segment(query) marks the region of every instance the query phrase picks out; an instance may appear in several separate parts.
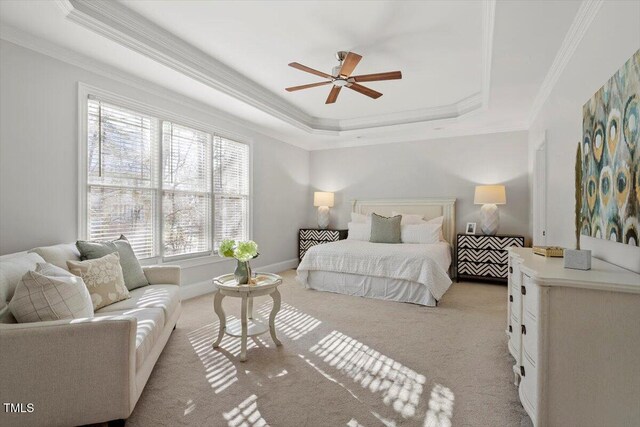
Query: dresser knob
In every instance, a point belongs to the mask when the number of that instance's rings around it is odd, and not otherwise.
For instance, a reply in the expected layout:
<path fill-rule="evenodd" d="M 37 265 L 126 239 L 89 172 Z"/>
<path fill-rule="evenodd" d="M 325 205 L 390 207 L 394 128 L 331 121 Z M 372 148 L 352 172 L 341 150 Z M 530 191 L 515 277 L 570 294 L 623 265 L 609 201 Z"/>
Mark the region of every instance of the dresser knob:
<path fill-rule="evenodd" d="M 509 269 L 509 273 L 513 273 L 513 267 L 510 266 Z"/>
<path fill-rule="evenodd" d="M 509 301 L 512 302 L 513 302 L 513 295 L 509 295 Z"/>
<path fill-rule="evenodd" d="M 521 293 L 522 295 L 526 295 L 526 288 L 523 284 L 521 287 Z"/>
<path fill-rule="evenodd" d="M 522 377 L 526 376 L 525 375 L 525 370 L 524 366 L 520 366 L 520 372 Z"/>
<path fill-rule="evenodd" d="M 509 325 L 508 328 L 508 330 L 510 333 L 513 332 L 512 325 Z"/>
<path fill-rule="evenodd" d="M 523 323 L 521 326 L 521 333 L 524 335 L 526 335 L 526 327 Z"/>

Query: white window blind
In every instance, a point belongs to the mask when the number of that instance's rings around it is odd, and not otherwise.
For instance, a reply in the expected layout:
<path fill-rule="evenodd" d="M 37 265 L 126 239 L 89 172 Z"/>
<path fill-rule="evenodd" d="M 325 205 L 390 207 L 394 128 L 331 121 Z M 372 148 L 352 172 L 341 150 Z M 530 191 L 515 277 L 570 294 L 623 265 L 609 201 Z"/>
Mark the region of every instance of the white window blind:
<path fill-rule="evenodd" d="M 249 170 L 250 164 L 249 147 L 245 144 L 216 136 L 214 140 L 214 162 L 213 175 L 215 206 L 215 219 L 214 224 L 215 248 L 217 249 L 221 241 L 225 239 L 247 240 L 249 236 L 249 203 L 250 179 Z"/>
<path fill-rule="evenodd" d="M 87 176 L 86 233 L 89 240 L 114 240 L 122 234 L 129 239 L 136 254 L 140 258 L 202 255 L 212 253 L 223 239 L 249 240 L 250 186 L 250 153 L 248 145 L 158 118 L 90 98 L 87 104 Z"/>
<path fill-rule="evenodd" d="M 211 152 L 211 135 L 203 132 L 191 129 L 169 122 L 163 122 L 163 244 L 165 256 L 181 255 L 211 251 Z"/>
<path fill-rule="evenodd" d="M 137 256 L 142 258 L 154 256 L 156 244 L 154 234 L 156 213 L 158 148 L 156 143 L 158 123 L 156 119 L 89 98 L 88 105 L 88 194 L 87 232 L 89 240 L 108 240 L 117 239 L 122 233 L 128 238 Z"/>

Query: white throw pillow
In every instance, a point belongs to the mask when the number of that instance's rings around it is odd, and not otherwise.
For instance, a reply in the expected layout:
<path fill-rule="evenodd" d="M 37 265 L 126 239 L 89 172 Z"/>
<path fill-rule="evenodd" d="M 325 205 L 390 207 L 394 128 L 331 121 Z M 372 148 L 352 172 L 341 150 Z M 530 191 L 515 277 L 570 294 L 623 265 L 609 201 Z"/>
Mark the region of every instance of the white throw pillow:
<path fill-rule="evenodd" d="M 437 224 L 429 224 L 424 222 L 421 224 L 410 224 L 401 226 L 401 237 L 402 243 L 411 243 L 428 244 L 439 243 L 441 231 L 441 226 Z"/>
<path fill-rule="evenodd" d="M 371 222 L 360 223 L 354 222 L 348 222 L 348 240 L 369 241 L 371 234 Z"/>
<path fill-rule="evenodd" d="M 17 286 L 13 297 L 9 304 L 9 308 L 16 320 L 20 323 L 77 318 L 92 318 L 94 314 L 91 298 L 83 280 L 51 264 L 39 263 L 34 271 L 27 272 Z"/>
<path fill-rule="evenodd" d="M 67 261 L 67 265 L 71 273 L 82 278 L 90 294 L 94 310 L 96 310 L 122 300 L 130 298 L 129 292 L 125 285 L 122 269 L 120 264 L 118 251 L 99 258 L 82 261 Z"/>
<path fill-rule="evenodd" d="M 367 215 L 366 215 L 353 212 L 351 214 L 351 221 L 355 223 L 366 223 L 371 221 L 371 217 Z"/>
<path fill-rule="evenodd" d="M 428 224 L 433 224 L 440 225 L 440 235 L 439 240 L 445 242 L 447 241 L 444 237 L 442 230 L 443 223 L 444 217 L 442 216 L 438 216 L 440 217 L 437 217 L 427 221 Z"/>
<path fill-rule="evenodd" d="M 405 225 L 416 224 L 424 223 L 424 216 L 419 214 L 405 214 L 394 211 L 392 211 L 392 216 L 402 215 L 401 225 Z"/>

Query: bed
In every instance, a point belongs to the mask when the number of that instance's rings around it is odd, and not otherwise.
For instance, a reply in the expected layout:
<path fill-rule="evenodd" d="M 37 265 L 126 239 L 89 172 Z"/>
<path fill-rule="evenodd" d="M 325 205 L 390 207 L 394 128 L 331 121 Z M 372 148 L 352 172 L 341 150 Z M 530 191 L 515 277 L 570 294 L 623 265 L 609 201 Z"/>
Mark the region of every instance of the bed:
<path fill-rule="evenodd" d="M 297 269 L 297 279 L 305 288 L 357 296 L 418 304 L 435 307 L 452 283 L 449 275 L 451 263 L 452 244 L 455 233 L 455 199 L 414 199 L 410 200 L 357 200 L 353 202 L 353 212 L 366 215 L 372 213 L 390 217 L 394 211 L 406 214 L 418 214 L 428 220 L 443 216 L 441 242 L 426 244 L 408 243 L 394 244 L 373 243 L 349 239 L 315 246 L 308 250 Z"/>

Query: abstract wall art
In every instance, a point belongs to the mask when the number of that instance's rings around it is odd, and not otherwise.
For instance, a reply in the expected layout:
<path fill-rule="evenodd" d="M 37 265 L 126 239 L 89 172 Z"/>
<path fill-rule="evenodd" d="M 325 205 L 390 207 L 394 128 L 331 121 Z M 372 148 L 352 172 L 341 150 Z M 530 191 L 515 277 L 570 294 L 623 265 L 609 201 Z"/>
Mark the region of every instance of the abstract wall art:
<path fill-rule="evenodd" d="M 582 184 L 583 198 L 581 214 L 582 218 L 581 234 L 592 237 L 606 239 L 639 247 L 640 199 L 640 49 L 632 56 L 593 96 L 583 107 L 582 172 Z"/>

